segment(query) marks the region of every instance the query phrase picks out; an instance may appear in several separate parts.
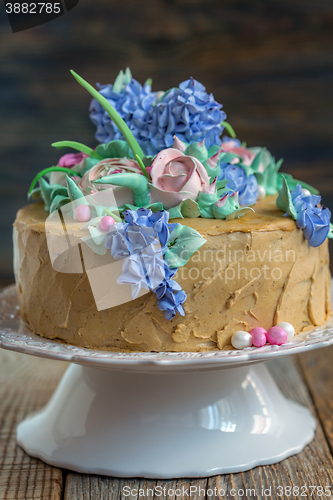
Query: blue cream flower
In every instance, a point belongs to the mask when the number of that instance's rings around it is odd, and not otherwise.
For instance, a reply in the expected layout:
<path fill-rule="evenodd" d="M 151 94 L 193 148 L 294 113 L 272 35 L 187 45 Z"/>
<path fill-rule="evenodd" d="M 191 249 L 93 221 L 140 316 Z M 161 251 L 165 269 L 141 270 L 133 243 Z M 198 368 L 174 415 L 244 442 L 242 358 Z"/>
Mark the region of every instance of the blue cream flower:
<path fill-rule="evenodd" d="M 239 204 L 243 206 L 247 205 L 251 205 L 257 202 L 258 196 L 258 185 L 255 176 L 251 173 L 248 177 L 245 171 L 242 167 L 228 163 L 221 162 L 220 167 L 220 172 L 217 180 L 225 180 L 223 179 L 230 181 L 226 184 L 226 188 L 239 193 Z"/>
<path fill-rule="evenodd" d="M 168 224 L 169 214 L 166 210 L 153 213 L 150 209 L 140 208 L 136 211 L 127 209 L 124 214 L 125 221 L 111 226 L 104 244 L 106 248 L 111 250 L 111 254 L 115 260 L 123 259 L 122 273 L 117 280 L 117 284 L 131 284 L 133 300 L 137 297 L 142 288 L 153 291 L 157 295 L 159 309 L 164 311 L 166 319 L 172 319 L 177 312 L 184 315 L 184 310 L 182 304 L 186 300 L 186 295 L 177 282 L 172 279 L 178 269 L 170 269 L 163 257 L 167 249 L 166 245 L 170 234 L 179 224 Z"/>
<path fill-rule="evenodd" d="M 330 223 L 331 213 L 329 209 L 320 205 L 321 197 L 317 195 L 304 195 L 300 184 L 299 183 L 291 193 L 292 202 L 297 214 L 296 225 L 303 230 L 303 234 L 306 240 L 308 240 L 310 246 L 317 247 L 323 243 L 328 235 L 330 228 Z"/>
<path fill-rule="evenodd" d="M 221 110 L 222 106 L 214 98 L 212 94 L 208 94 L 204 86 L 193 78 L 191 78 L 179 84 L 179 88 L 174 88 L 167 92 L 157 104 L 150 110 L 149 115 L 145 149 L 152 155 L 156 154 L 160 151 L 173 145 L 173 136 L 175 135 L 181 140 L 190 144 L 194 142 L 200 142 L 204 140 L 207 148 L 213 145 L 220 145 L 221 140 L 220 138 L 223 128 L 221 124 L 226 118 L 225 112 Z"/>
<path fill-rule="evenodd" d="M 126 123 L 137 140 L 141 142 L 142 138 L 141 134 L 141 130 L 146 129 L 147 125 L 148 112 L 156 102 L 156 93 L 151 91 L 151 87 L 150 83 L 146 83 L 142 86 L 139 82 L 132 78 L 130 82 L 125 84 L 120 91 L 115 91 L 112 84 L 103 85 L 97 84 L 100 94 L 105 97 L 112 106 Z M 112 140 L 123 140 L 124 138 L 120 131 L 100 104 L 94 98 L 89 107 L 90 118 L 97 128 L 95 136 L 98 141 L 102 143 L 106 143 Z"/>

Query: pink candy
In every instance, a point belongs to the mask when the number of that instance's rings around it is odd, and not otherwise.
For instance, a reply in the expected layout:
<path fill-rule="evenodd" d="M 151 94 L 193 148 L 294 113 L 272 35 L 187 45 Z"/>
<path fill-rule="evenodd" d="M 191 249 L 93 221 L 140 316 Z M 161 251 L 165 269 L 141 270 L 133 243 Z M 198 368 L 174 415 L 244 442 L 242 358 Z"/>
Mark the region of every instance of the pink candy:
<path fill-rule="evenodd" d="M 99 224 L 100 229 L 105 232 L 108 232 L 110 227 L 110 226 L 114 225 L 115 222 L 113 217 L 111 216 L 104 216 L 101 220 Z"/>
<path fill-rule="evenodd" d="M 267 331 L 267 335 L 266 336 L 269 343 L 273 345 L 281 345 L 287 342 L 288 338 L 287 333 L 285 330 L 278 326 L 273 326 Z"/>
<path fill-rule="evenodd" d="M 265 345 L 267 341 L 266 335 L 267 333 L 265 329 L 261 327 L 256 327 L 251 330 L 250 333 L 252 336 L 252 344 L 256 347 L 261 347 Z"/>
<path fill-rule="evenodd" d="M 76 207 L 74 213 L 76 220 L 80 222 L 86 222 L 90 220 L 91 218 L 91 211 L 88 205 L 85 205 L 83 204 Z"/>

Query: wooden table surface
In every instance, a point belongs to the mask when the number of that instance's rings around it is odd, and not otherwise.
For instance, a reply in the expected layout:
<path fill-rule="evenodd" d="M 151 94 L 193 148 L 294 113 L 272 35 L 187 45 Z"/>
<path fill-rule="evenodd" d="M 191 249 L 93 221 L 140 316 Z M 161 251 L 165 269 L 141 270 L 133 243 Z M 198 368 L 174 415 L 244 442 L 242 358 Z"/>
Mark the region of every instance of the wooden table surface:
<path fill-rule="evenodd" d="M 207 491 L 210 488 L 224 489 L 228 496 L 218 498 L 249 499 L 270 499 L 333 498 L 333 494 L 325 495 L 325 487 L 333 488 L 333 346 L 292 357 L 281 358 L 267 363 L 282 392 L 287 396 L 306 406 L 311 410 L 317 421 L 317 428 L 314 440 L 300 453 L 277 464 L 255 468 L 243 473 L 222 475 L 200 479 L 152 480 L 131 478 L 123 479 L 94 475 L 81 474 L 52 467 L 37 459 L 29 457 L 16 443 L 15 431 L 17 425 L 30 413 L 44 406 L 49 399 L 67 367 L 68 363 L 45 359 L 0 349 L 0 500 L 27 500 L 36 499 L 67 500 L 144 499 L 151 500 L 154 496 L 148 490 L 158 485 L 167 490 L 197 486 Z M 188 498 L 195 500 L 206 497 L 193 494 L 181 496 L 169 495 L 158 497 L 173 500 Z M 123 489 L 126 485 L 134 489 L 144 491 L 130 496 L 125 496 Z"/>

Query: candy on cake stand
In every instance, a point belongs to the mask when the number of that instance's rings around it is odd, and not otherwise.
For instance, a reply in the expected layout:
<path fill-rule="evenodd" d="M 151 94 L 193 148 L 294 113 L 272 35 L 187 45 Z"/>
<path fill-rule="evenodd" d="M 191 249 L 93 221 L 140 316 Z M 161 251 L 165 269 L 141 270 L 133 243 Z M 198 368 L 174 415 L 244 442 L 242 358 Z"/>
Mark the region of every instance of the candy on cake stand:
<path fill-rule="evenodd" d="M 0 295 L 0 345 L 4 348 L 44 357 L 72 362 L 46 407 L 20 423 L 17 430 L 17 440 L 27 453 L 55 466 L 82 472 L 124 477 L 172 478 L 179 477 L 197 477 L 244 471 L 258 465 L 272 464 L 301 451 L 314 437 L 315 421 L 308 409 L 284 397 L 279 390 L 264 363 L 273 358 L 333 344 L 333 322 L 304 334 L 298 335 L 282 346 L 266 345 L 260 348 L 252 347 L 241 350 L 197 353 L 118 353 L 85 349 L 56 342 L 33 335 L 21 325 L 17 316 L 15 288 L 10 286 Z"/>

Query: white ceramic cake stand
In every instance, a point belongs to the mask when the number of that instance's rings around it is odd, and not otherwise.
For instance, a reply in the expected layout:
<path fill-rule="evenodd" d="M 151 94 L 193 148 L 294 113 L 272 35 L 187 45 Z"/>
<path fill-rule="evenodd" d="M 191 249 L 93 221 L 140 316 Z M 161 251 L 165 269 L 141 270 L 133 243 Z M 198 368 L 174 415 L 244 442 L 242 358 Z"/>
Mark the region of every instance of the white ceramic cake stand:
<path fill-rule="evenodd" d="M 217 474 L 244 471 L 256 466 L 274 463 L 301 451 L 314 437 L 315 421 L 308 409 L 286 398 L 282 395 L 263 362 L 278 357 L 326 346 L 333 343 L 333 322 L 302 335 L 282 346 L 268 346 L 243 350 L 197 353 L 114 353 L 80 348 L 42 339 L 20 325 L 14 287 L 8 287 L 0 296 L 0 347 L 47 358 L 72 362 L 46 407 L 23 421 L 17 428 L 17 440 L 27 453 L 52 465 L 81 472 L 127 477 L 167 478 L 208 476 Z"/>

